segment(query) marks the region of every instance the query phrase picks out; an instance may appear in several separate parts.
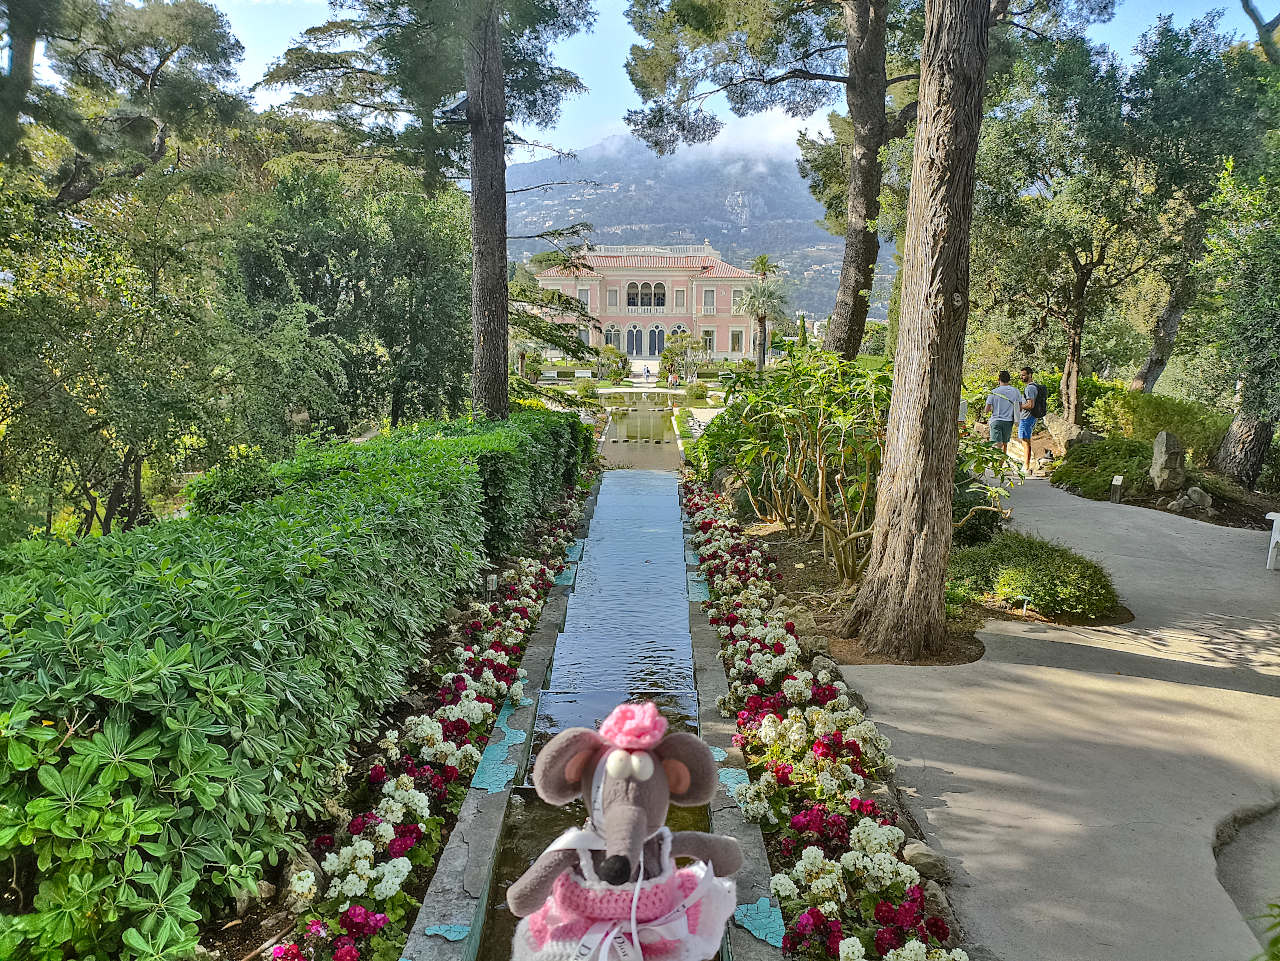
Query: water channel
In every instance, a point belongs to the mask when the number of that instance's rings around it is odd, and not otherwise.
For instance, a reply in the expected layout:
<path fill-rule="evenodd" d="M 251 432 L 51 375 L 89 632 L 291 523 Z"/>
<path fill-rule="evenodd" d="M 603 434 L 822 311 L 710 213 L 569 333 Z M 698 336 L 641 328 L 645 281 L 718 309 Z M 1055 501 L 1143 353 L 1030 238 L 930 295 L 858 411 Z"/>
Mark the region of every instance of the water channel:
<path fill-rule="evenodd" d="M 666 470 L 606 470 L 568 607 L 564 628 L 557 640 L 549 677 L 539 697 L 531 749 L 535 755 L 556 732 L 572 726 L 595 727 L 619 702 L 654 700 L 674 730 L 698 731 L 683 538 L 676 475 Z M 580 803 L 557 809 L 543 803 L 527 784 L 513 789 L 504 820 L 477 957 L 483 961 L 507 961 L 516 924 L 505 902 L 507 888 L 528 868 L 549 842 L 569 827 L 581 826 L 586 816 Z M 663 415 L 670 431 L 670 407 L 658 398 L 641 401 L 632 393 L 625 402 L 644 411 L 622 411 L 638 433 L 643 423 L 656 435 Z M 674 830 L 709 830 L 708 810 L 672 807 L 668 823 Z M 677 450 L 673 443 L 649 448 L 651 453 Z"/>
<path fill-rule="evenodd" d="M 609 411 L 609 421 L 602 439 L 602 453 L 607 466 L 667 470 L 677 470 L 681 462 L 675 428 L 672 421 L 673 406 L 683 403 L 684 393 L 661 390 L 621 390 L 603 393 L 601 399 Z"/>

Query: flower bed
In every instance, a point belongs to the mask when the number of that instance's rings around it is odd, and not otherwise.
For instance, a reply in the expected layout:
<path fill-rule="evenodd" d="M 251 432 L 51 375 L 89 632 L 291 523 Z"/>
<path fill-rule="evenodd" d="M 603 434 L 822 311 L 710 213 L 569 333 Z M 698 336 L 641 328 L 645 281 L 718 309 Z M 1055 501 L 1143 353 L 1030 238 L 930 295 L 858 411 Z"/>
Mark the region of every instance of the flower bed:
<path fill-rule="evenodd" d="M 419 902 L 405 890 L 410 884 L 424 891 L 447 824 L 455 818 L 501 706 L 508 699 L 518 704 L 523 694 L 524 672 L 517 666 L 525 650 L 527 634 L 536 623 L 582 512 L 582 497 L 573 497 L 555 512 L 558 518 L 534 539 L 538 557 L 524 557 L 501 575 L 498 591 L 501 601 L 471 603 L 449 630 L 449 659 L 435 667 L 440 684 L 430 697 L 431 709 L 386 727 L 356 769 L 344 762 L 335 772 L 335 792 L 324 801 L 331 828 L 314 836 L 309 845 L 320 864 L 296 862 L 288 880 L 292 906 L 298 911 L 296 937 L 272 946 L 273 957 L 294 961 L 331 958 L 335 961 L 393 961 L 398 958 Z"/>
<path fill-rule="evenodd" d="M 700 484 L 684 487 L 684 506 L 695 527 L 691 538 L 712 596 L 703 606 L 721 637 L 729 690 L 718 706 L 725 716 L 737 718 L 736 744 L 744 751 L 751 779 L 733 792 L 747 819 L 761 823 L 775 872 L 770 889 L 780 902 L 787 925 L 782 948 L 792 955 L 813 959 L 908 961 L 968 961 L 963 949 L 947 947 L 951 933 L 944 918 L 928 913 L 920 876 L 900 855 L 906 834 L 870 795 L 869 786 L 893 773 L 889 742 L 852 702 L 846 685 L 835 670 L 817 669 L 803 653 L 782 596 L 776 591 L 773 565 L 742 532 L 727 503 Z"/>

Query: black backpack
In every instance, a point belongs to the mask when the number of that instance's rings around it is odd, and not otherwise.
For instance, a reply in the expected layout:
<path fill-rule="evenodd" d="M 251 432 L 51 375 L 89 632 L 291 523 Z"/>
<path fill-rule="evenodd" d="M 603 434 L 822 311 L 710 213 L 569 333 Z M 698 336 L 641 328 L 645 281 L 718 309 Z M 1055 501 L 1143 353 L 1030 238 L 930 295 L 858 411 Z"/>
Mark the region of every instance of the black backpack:
<path fill-rule="evenodd" d="M 1036 395 L 1032 406 L 1028 412 L 1029 415 L 1036 418 L 1044 418 L 1047 413 L 1047 396 L 1043 386 L 1033 382 L 1031 386 L 1036 386 Z"/>

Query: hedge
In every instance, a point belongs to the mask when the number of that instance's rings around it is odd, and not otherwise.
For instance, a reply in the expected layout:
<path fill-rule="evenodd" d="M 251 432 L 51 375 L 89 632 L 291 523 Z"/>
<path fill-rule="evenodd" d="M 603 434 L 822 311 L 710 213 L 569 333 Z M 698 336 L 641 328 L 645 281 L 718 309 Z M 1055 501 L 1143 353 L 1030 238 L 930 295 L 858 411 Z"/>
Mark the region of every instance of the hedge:
<path fill-rule="evenodd" d="M 0 705 L 0 860 L 16 865 L 19 883 L 37 891 L 16 914 L 0 914 L 0 957 L 114 959 L 151 957 L 153 945 L 180 940 L 202 913 L 192 906 L 226 903 L 260 876 L 261 864 L 293 851 L 299 819 L 319 812 L 330 775 L 349 742 L 372 735 L 380 708 L 406 694 L 407 678 L 428 653 L 427 640 L 458 593 L 473 586 L 485 562 L 485 541 L 492 518 L 479 462 L 519 463 L 501 451 L 532 452 L 522 487 L 506 472 L 501 482 L 529 492 L 528 504 L 547 504 L 575 477 L 581 449 L 559 444 L 579 434 L 561 414 L 521 414 L 514 425 L 474 429 L 455 439 L 408 429 L 348 460 L 335 449 L 305 451 L 299 459 L 258 473 L 287 488 L 281 495 L 241 503 L 233 512 L 174 520 L 73 545 L 27 541 L 0 555 Z M 522 420 L 528 420 L 534 449 L 515 442 Z M 228 484 L 240 497 L 255 486 Z"/>
<path fill-rule="evenodd" d="M 434 441 L 437 449 L 446 449 L 478 466 L 484 491 L 482 511 L 486 527 L 485 548 L 491 557 L 511 550 L 533 517 L 548 506 L 576 478 L 578 469 L 592 454 L 592 432 L 576 415 L 518 404 L 507 422 L 467 419 L 413 424 L 361 443 L 304 443 L 295 457 L 269 466 L 248 457 L 214 469 L 188 486 L 192 512 L 205 515 L 231 511 L 246 503 L 332 478 L 415 461 L 424 441 Z"/>
<path fill-rule="evenodd" d="M 961 548 L 952 552 L 949 562 L 949 580 L 971 592 L 990 595 L 1015 605 L 1024 602 L 1040 613 L 1050 617 L 1064 615 L 1094 619 L 1114 613 L 1119 608 L 1119 601 L 1109 574 L 1100 566 L 1066 547 L 1032 536 L 1007 531 L 998 534 L 987 544 Z"/>

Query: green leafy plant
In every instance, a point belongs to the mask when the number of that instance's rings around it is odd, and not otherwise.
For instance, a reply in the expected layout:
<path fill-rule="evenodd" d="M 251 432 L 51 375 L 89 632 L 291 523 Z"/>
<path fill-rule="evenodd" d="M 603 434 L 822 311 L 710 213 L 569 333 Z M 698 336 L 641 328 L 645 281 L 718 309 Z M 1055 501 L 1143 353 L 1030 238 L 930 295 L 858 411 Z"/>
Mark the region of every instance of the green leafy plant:
<path fill-rule="evenodd" d="M 1032 536 L 1006 531 L 995 536 L 989 543 L 954 550 L 949 562 L 949 577 L 959 589 L 994 597 L 1012 604 L 1025 603 L 1043 615 L 1051 617 L 1064 615 L 1088 619 L 1097 619 L 1114 613 L 1120 604 L 1109 574 L 1102 567 L 1064 546 Z"/>
<path fill-rule="evenodd" d="M 1153 454 L 1152 444 L 1146 441 L 1110 437 L 1090 444 L 1078 445 L 1070 449 L 1051 475 L 1051 482 L 1081 496 L 1096 500 L 1109 500 L 1112 480 L 1115 475 L 1123 476 L 1122 496 L 1151 493 L 1152 487 L 1149 475 Z"/>
<path fill-rule="evenodd" d="M 1168 431 L 1176 435 L 1187 450 L 1190 458 L 1197 463 L 1204 464 L 1218 448 L 1230 422 L 1231 415 L 1197 402 L 1173 397 L 1126 390 L 1106 393 L 1088 409 L 1087 417 L 1096 428 L 1110 437 L 1116 436 L 1151 443 L 1160 431 Z"/>
<path fill-rule="evenodd" d="M 428 640 L 459 592 L 471 589 L 485 566 L 487 545 L 503 543 L 516 523 L 536 517 L 576 480 L 591 434 L 573 415 L 519 406 L 508 424 L 463 421 L 406 428 L 362 445 L 308 445 L 294 460 L 270 467 L 270 484 L 244 484 L 245 471 L 219 472 L 205 481 L 203 503 L 227 509 L 70 545 L 29 540 L 0 554 L 0 596 L 4 633 L 0 649 L 0 777 L 0 860 L 12 865 L 22 901 L 18 912 L 0 916 L 0 957 L 175 959 L 191 954 L 199 914 L 227 904 L 298 844 L 298 825 L 321 810 L 328 778 L 350 742 L 371 735 L 380 708 L 407 693 L 407 679 L 429 656 Z M 282 493 L 253 500 L 274 485 Z"/>

